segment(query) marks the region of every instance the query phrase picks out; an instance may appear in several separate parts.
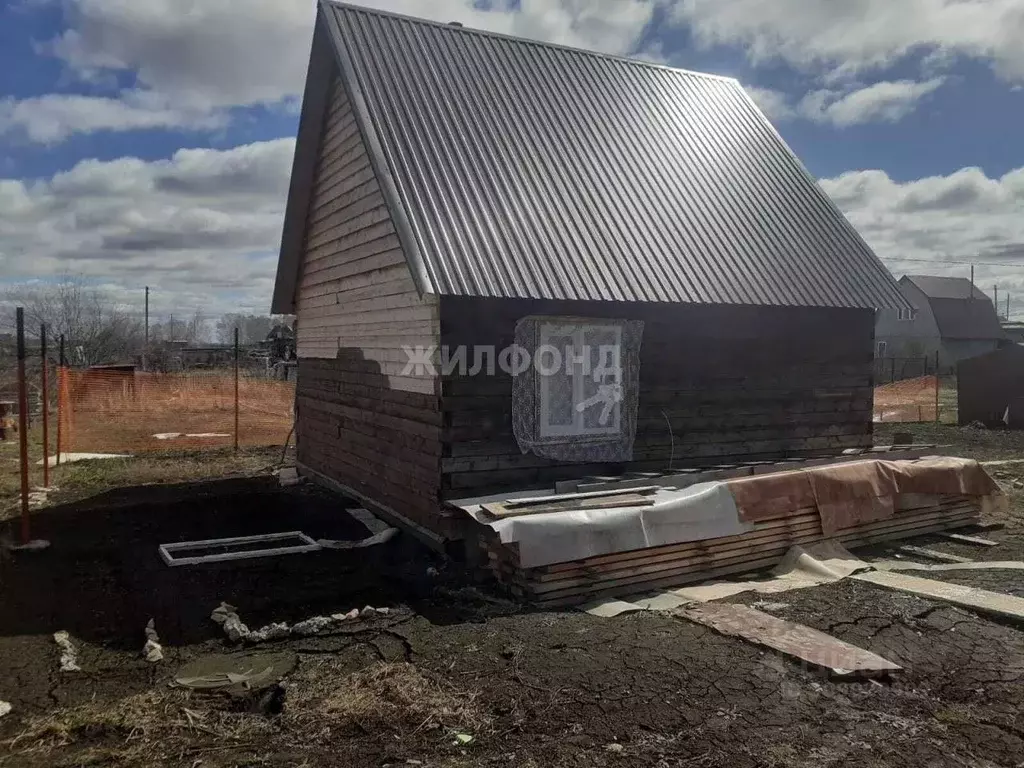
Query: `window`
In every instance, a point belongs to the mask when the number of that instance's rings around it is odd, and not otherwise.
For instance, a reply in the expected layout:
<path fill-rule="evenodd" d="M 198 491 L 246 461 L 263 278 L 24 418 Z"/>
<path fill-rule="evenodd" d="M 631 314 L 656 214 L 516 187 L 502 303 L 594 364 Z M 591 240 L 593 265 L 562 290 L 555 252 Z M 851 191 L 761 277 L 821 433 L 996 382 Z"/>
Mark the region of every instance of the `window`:
<path fill-rule="evenodd" d="M 543 440 L 557 440 L 561 438 L 614 437 L 622 433 L 622 325 L 609 323 L 604 324 L 544 322 L 540 325 L 535 360 L 538 396 L 538 436 Z"/>
<path fill-rule="evenodd" d="M 631 461 L 636 431 L 640 370 L 640 360 L 644 323 L 638 320 L 593 318 L 566 316 L 526 316 L 516 322 L 515 344 L 524 354 L 526 366 L 512 376 L 512 427 L 520 451 L 565 463 L 614 463 Z"/>
<path fill-rule="evenodd" d="M 916 309 L 898 309 L 898 321 L 912 321 L 916 317 L 917 311 Z"/>
<path fill-rule="evenodd" d="M 877 343 L 877 357 L 881 358 L 885 357 L 886 351 L 887 346 L 885 341 L 881 341 Z"/>

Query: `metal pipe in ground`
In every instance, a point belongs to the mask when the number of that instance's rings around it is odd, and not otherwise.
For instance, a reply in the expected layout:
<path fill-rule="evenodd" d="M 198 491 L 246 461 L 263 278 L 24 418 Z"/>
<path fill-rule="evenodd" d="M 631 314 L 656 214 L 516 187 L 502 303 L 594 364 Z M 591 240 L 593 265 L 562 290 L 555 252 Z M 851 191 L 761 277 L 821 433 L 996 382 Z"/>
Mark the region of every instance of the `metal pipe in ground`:
<path fill-rule="evenodd" d="M 239 448 L 239 330 L 236 326 L 234 330 L 234 449 L 236 453 Z"/>
<path fill-rule="evenodd" d="M 40 328 L 41 361 L 42 411 L 43 466 L 44 487 L 49 488 L 49 480 L 48 425 L 49 397 L 48 386 L 48 367 L 47 350 L 46 327 L 44 322 Z"/>
<path fill-rule="evenodd" d="M 60 334 L 59 341 L 59 361 L 57 387 L 58 387 L 57 408 L 57 417 L 56 454 L 55 465 L 59 466 L 61 462 L 62 440 L 62 424 L 61 426 L 63 411 L 63 387 L 65 383 L 65 339 L 64 334 Z"/>
<path fill-rule="evenodd" d="M 30 538 L 29 502 L 28 432 L 28 401 L 26 381 L 25 361 L 26 355 L 24 325 L 24 310 L 19 306 L 16 310 L 17 355 L 20 466 L 21 496 L 21 534 L 22 544 L 29 544 Z"/>

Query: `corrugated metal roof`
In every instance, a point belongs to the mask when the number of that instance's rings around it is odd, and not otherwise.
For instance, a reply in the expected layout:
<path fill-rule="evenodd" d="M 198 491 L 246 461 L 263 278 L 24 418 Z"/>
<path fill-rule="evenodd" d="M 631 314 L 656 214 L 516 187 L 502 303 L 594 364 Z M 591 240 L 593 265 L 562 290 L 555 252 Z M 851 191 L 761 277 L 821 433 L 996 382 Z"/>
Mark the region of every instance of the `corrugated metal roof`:
<path fill-rule="evenodd" d="M 425 293 L 502 297 L 848 307 L 907 307 L 891 275 L 807 172 L 736 81 L 323 1 L 321 7 L 349 86 L 368 126 L 408 223 L 408 258 Z"/>
<path fill-rule="evenodd" d="M 1003 339 L 1005 335 L 994 307 L 988 299 L 939 298 L 941 299 L 928 299 L 942 339 Z"/>
<path fill-rule="evenodd" d="M 935 299 L 966 299 L 971 298 L 988 301 L 988 296 L 969 280 L 965 278 L 907 275 L 902 279 L 913 283 L 925 296 Z"/>

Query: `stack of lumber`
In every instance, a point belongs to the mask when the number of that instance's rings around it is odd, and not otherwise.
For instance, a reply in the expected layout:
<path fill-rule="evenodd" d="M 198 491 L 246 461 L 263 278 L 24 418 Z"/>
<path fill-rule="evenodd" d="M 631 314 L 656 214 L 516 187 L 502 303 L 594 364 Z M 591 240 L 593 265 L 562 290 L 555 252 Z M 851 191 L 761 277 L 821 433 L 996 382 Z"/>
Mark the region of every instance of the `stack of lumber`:
<path fill-rule="evenodd" d="M 520 567 L 516 544 L 502 544 L 491 529 L 483 527 L 479 540 L 488 567 L 497 580 L 516 596 L 547 606 L 573 605 L 600 598 L 635 594 L 764 569 L 777 565 L 792 546 L 814 544 L 830 538 L 850 547 L 887 542 L 966 526 L 980 521 L 981 497 L 965 496 L 906 494 L 897 497 L 896 514 L 890 519 L 841 531 L 831 538 L 823 535 L 819 513 L 814 509 L 794 510 L 784 517 L 759 521 L 752 531 L 739 535 L 612 554 L 527 569 Z"/>

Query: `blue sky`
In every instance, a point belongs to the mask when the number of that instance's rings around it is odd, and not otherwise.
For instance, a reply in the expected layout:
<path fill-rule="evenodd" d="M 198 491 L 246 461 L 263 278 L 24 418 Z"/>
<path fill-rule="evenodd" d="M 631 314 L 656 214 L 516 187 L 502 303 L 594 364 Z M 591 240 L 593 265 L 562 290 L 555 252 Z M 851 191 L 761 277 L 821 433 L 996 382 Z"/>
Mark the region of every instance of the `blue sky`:
<path fill-rule="evenodd" d="M 6 0 L 0 15 L 0 286 L 79 273 L 118 296 L 133 296 L 144 283 L 155 286 L 157 312 L 266 310 L 269 298 L 314 6 L 305 0 Z M 474 26 L 737 77 L 766 110 L 781 133 L 897 276 L 904 272 L 965 273 L 958 261 L 978 261 L 979 283 L 997 283 L 1024 299 L 1024 50 L 1024 4 L 1017 0 L 524 0 L 367 0 L 376 7 Z"/>

